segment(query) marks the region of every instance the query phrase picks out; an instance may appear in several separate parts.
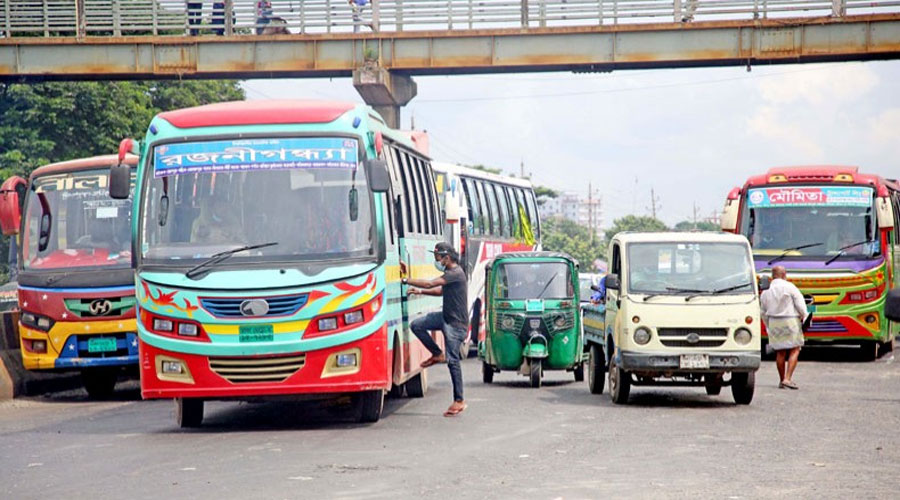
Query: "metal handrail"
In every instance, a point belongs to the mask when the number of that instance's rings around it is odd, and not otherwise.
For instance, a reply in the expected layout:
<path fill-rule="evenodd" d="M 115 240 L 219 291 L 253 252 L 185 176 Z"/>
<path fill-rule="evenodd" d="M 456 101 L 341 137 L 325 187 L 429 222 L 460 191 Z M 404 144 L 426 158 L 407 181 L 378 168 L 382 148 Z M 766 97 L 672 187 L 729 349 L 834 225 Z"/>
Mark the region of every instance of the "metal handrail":
<path fill-rule="evenodd" d="M 686 22 L 801 17 L 840 17 L 856 14 L 900 13 L 900 1 L 836 0 L 446 0 L 373 0 L 360 9 L 345 0 L 272 0 L 273 18 L 258 21 L 255 0 L 224 0 L 220 2 L 173 0 L 0 0 L 0 37 L 71 36 L 84 37 L 145 35 L 224 35 L 342 33 L 357 31 L 395 32 L 427 30 L 466 30 L 470 29 L 632 24 L 656 22 Z"/>

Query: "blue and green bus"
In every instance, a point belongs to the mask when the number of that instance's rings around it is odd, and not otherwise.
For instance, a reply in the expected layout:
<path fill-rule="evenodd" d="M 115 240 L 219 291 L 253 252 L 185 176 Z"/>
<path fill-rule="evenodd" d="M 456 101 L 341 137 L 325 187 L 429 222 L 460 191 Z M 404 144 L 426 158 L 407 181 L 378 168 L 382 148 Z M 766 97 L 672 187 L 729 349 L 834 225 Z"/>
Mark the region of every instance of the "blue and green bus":
<path fill-rule="evenodd" d="M 139 360 L 143 398 L 174 398 L 178 424 L 186 428 L 202 424 L 204 400 L 249 398 L 278 395 L 353 395 L 360 421 L 372 422 L 380 419 L 385 394 L 423 397 L 427 387 L 426 374 L 418 365 L 430 355 L 408 329 L 410 316 L 440 309 L 439 298 L 417 295 L 407 298 L 398 262 L 408 262 L 410 277 L 429 278 L 437 274 L 430 251 L 444 235 L 430 159 L 416 150 L 409 137 L 387 127 L 381 117 L 367 106 L 343 102 L 297 101 L 246 101 L 215 104 L 161 113 L 153 119 L 143 141 L 122 140 L 120 156 L 129 151 L 139 153 L 133 211 L 133 254 L 138 312 Z M 130 167 L 121 164 L 110 171 L 110 193 L 114 198 L 126 196 Z"/>

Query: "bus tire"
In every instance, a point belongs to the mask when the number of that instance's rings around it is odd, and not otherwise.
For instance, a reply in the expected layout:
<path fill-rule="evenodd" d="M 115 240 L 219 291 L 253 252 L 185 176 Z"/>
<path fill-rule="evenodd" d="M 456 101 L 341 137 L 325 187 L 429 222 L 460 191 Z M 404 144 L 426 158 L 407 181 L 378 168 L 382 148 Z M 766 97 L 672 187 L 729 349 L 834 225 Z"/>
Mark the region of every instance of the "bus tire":
<path fill-rule="evenodd" d="M 895 340 L 893 334 L 891 334 L 889 340 L 886 341 L 882 346 L 882 354 L 891 353 L 894 349 L 894 344 Z"/>
<path fill-rule="evenodd" d="M 118 368 L 103 367 L 99 368 L 86 368 L 81 371 L 81 376 L 83 385 L 88 394 L 91 399 L 100 400 L 108 399 L 113 395 L 118 376 Z"/>
<path fill-rule="evenodd" d="M 427 391 L 427 369 L 422 369 L 417 375 L 411 378 L 404 384 L 408 398 L 420 398 L 424 397 Z"/>
<path fill-rule="evenodd" d="M 483 381 L 485 384 L 489 384 L 493 382 L 494 372 L 493 367 L 489 364 L 483 360 L 482 365 L 482 369 Z"/>
<path fill-rule="evenodd" d="M 356 403 L 358 411 L 358 421 L 361 423 L 376 423 L 380 418 L 382 413 L 384 400 L 384 391 L 380 389 L 377 390 L 363 391 L 356 396 Z"/>
<path fill-rule="evenodd" d="M 532 388 L 541 388 L 542 378 L 541 361 L 539 360 L 533 359 L 529 361 L 529 374 L 530 384 Z"/>
<path fill-rule="evenodd" d="M 630 392 L 631 382 L 631 374 L 618 367 L 613 356 L 609 362 L 609 391 L 611 399 L 615 404 L 627 404 Z"/>
<path fill-rule="evenodd" d="M 204 400 L 195 398 L 175 398 L 176 421 L 180 428 L 196 428 L 201 426 L 203 418 L 204 408 Z"/>
<path fill-rule="evenodd" d="M 860 344 L 859 356 L 862 361 L 873 361 L 878 358 L 879 350 L 879 341 L 862 341 Z"/>
<path fill-rule="evenodd" d="M 736 404 L 743 405 L 749 405 L 753 398 L 755 386 L 755 372 L 733 372 L 731 378 L 731 391 Z"/>
<path fill-rule="evenodd" d="M 589 389 L 592 394 L 603 394 L 606 375 L 605 362 L 605 358 L 602 347 L 600 345 L 592 343 L 590 346 L 588 364 L 588 377 Z"/>

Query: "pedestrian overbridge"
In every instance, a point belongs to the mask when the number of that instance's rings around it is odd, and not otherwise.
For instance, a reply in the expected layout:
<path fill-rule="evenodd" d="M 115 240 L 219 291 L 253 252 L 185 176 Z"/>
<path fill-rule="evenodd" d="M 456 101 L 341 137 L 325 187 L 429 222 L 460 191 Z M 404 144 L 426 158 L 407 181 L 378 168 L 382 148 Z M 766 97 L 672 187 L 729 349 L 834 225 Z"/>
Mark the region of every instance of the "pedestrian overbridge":
<path fill-rule="evenodd" d="M 616 69 L 860 60 L 893 58 L 900 54 L 900 1 L 811 0 L 271 0 L 271 8 L 258 9 L 256 0 L 212 2 L 172 0 L 0 0 L 0 81 L 195 78 L 329 77 L 354 75 L 355 83 L 369 104 L 396 108 L 416 94 L 410 75 L 545 71 L 610 71 Z"/>

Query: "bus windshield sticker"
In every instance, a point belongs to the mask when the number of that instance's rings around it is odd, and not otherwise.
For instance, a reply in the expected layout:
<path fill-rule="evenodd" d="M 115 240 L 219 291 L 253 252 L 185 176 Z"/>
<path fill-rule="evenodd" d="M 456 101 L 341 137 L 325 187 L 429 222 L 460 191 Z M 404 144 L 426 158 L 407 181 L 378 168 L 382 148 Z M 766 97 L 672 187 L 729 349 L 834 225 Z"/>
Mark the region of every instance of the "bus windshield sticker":
<path fill-rule="evenodd" d="M 748 208 L 762 208 L 786 206 L 840 206 L 867 207 L 871 205 L 873 190 L 867 187 L 840 187 L 817 186 L 813 187 L 781 187 L 759 188 L 750 189 L 748 193 Z"/>
<path fill-rule="evenodd" d="M 358 143 L 356 139 L 340 138 L 273 138 L 269 139 L 249 139 L 180 143 L 162 145 L 154 147 L 154 173 L 156 178 L 172 175 L 203 173 L 307 168 L 328 169 L 355 169 L 358 164 Z"/>

